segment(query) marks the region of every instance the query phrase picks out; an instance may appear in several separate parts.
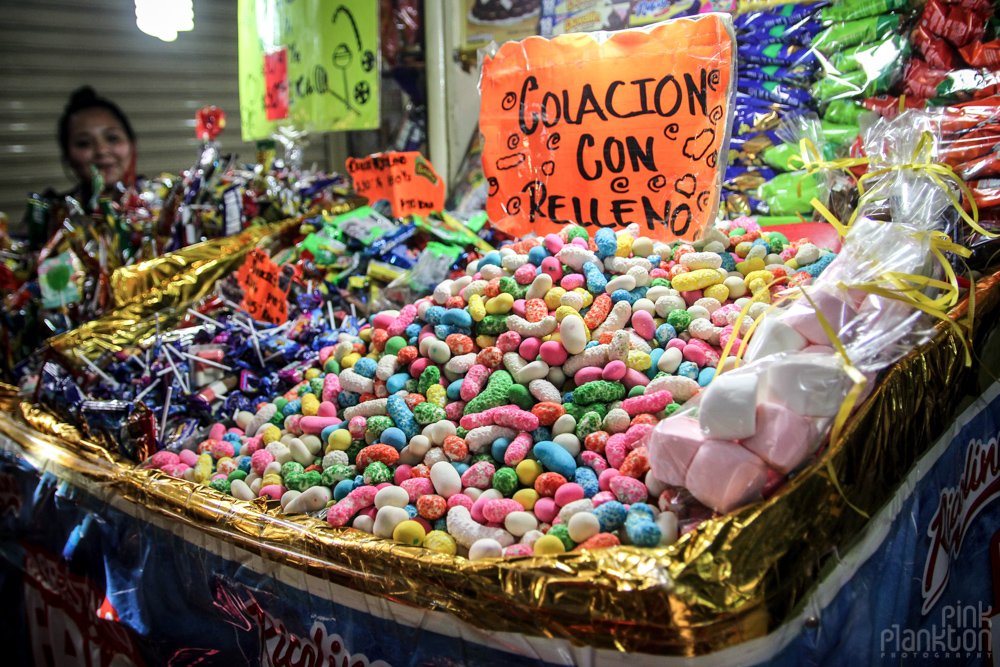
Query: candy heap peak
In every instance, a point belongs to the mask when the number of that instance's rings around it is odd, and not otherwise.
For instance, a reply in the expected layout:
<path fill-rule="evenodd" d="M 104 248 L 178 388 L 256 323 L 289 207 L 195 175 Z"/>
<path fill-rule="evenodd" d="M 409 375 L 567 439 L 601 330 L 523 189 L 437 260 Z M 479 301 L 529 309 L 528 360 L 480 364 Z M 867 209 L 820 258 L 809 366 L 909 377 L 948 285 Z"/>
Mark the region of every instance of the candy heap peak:
<path fill-rule="evenodd" d="M 354 335 L 324 336 L 288 389 L 235 414 L 233 427 L 218 422 L 195 450 L 159 451 L 144 464 L 246 500 L 263 496 L 280 501 L 285 512 L 313 512 L 334 527 L 348 526 L 411 545 L 472 558 L 552 554 L 624 544 L 652 547 L 669 544 L 713 513 L 695 502 L 676 503 L 681 492 L 652 477 L 643 436 L 713 380 L 723 347 L 731 336 L 739 339 L 768 306 L 772 293 L 795 284 L 808 284 L 836 257 L 805 239 L 793 242 L 744 218 L 720 223 L 699 242 L 663 244 L 640 236 L 638 228 L 589 232 L 581 227 L 512 243 L 469 264 L 465 276 L 438 284 L 432 295 L 394 311 L 379 312 Z M 752 294 L 759 297 L 736 332 L 733 325 Z"/>

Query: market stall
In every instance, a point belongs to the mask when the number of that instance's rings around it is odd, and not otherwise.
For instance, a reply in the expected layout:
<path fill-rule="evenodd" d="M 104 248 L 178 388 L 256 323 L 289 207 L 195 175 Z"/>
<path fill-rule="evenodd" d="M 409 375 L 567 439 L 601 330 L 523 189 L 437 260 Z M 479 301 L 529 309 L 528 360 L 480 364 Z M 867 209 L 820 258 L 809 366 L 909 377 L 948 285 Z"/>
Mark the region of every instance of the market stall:
<path fill-rule="evenodd" d="M 996 91 L 972 86 L 912 108 L 877 106 L 870 96 L 901 89 L 886 65 L 908 53 L 912 22 L 953 43 L 959 37 L 905 7 L 849 3 L 752 8 L 735 18 L 692 8 L 637 31 L 559 35 L 500 46 L 482 62 L 481 160 L 486 212 L 445 211 L 445 180 L 419 152 L 385 152 L 346 161 L 352 185 L 276 220 L 120 267 L 108 277 L 108 308 L 32 353 L 2 397 L 0 483 L 4 596 L 23 616 L 0 631 L 22 662 L 61 664 L 616 664 L 624 658 L 651 664 L 765 664 L 979 661 L 992 658 L 990 577 L 997 578 L 1000 399 L 1000 275 L 988 183 L 971 180 L 969 163 L 992 155 Z M 492 21 L 485 2 L 469 14 Z M 625 70 L 651 76 L 626 84 Z"/>

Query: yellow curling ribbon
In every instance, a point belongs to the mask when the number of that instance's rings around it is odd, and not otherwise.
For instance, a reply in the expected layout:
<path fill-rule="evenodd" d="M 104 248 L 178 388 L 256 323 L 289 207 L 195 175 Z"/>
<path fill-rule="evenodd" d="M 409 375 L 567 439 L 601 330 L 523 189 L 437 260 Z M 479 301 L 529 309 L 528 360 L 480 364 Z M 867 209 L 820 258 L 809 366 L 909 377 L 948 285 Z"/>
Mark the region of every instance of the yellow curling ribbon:
<path fill-rule="evenodd" d="M 799 140 L 800 154 L 788 156 L 787 165 L 789 170 L 804 169 L 808 175 L 812 175 L 820 169 L 839 169 L 850 173 L 850 169 L 856 166 L 864 166 L 869 164 L 869 160 L 865 158 L 840 158 L 832 160 L 824 160 L 815 144 L 809 138 L 803 138 Z M 802 180 L 807 176 L 803 176 L 797 183 L 797 195 L 801 197 Z"/>
<path fill-rule="evenodd" d="M 732 349 L 734 342 L 738 337 L 742 339 L 741 346 L 735 356 L 739 361 L 746 348 L 747 341 L 758 323 L 763 317 L 755 319 L 745 336 L 741 337 L 738 332 L 751 306 L 755 303 L 763 301 L 765 294 L 770 295 L 770 287 L 787 278 L 776 278 L 767 284 L 764 288 L 753 294 L 750 300 L 741 310 L 733 325 L 733 331 L 723 348 L 713 379 L 717 378 Z"/>

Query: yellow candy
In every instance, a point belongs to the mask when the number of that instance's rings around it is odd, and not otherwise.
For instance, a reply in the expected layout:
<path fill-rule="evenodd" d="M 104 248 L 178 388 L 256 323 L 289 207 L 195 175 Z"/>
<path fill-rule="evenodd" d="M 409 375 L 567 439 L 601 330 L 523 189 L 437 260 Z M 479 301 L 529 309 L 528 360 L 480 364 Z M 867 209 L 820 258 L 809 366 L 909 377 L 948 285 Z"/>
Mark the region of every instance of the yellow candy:
<path fill-rule="evenodd" d="M 271 473 L 263 476 L 262 481 L 262 487 L 273 485 L 283 485 L 283 480 L 280 474 L 275 473 Z"/>
<path fill-rule="evenodd" d="M 264 430 L 262 437 L 262 441 L 265 446 L 273 442 L 280 440 L 281 436 L 280 430 L 277 426 L 271 425 Z"/>
<path fill-rule="evenodd" d="M 533 553 L 538 556 L 557 555 L 566 552 L 565 546 L 561 540 L 554 535 L 544 535 L 535 542 L 533 548 Z"/>
<path fill-rule="evenodd" d="M 745 258 L 750 251 L 752 247 L 752 242 L 742 242 L 736 245 L 735 252 L 740 258 Z"/>
<path fill-rule="evenodd" d="M 311 368 L 306 371 L 304 378 L 307 380 L 311 380 L 319 376 L 321 373 L 320 369 L 316 368 Z"/>
<path fill-rule="evenodd" d="M 725 302 L 729 296 L 729 288 L 722 284 L 716 284 L 705 289 L 703 293 L 704 297 L 716 299 L 721 302 Z M 659 326 L 658 321 L 655 325 Z"/>
<path fill-rule="evenodd" d="M 797 261 L 793 258 L 792 258 L 785 261 L 785 265 L 790 268 L 793 269 L 799 269 L 800 267 Z"/>
<path fill-rule="evenodd" d="M 569 315 L 579 315 L 578 311 L 570 306 L 562 305 L 557 308 L 555 312 L 556 321 L 561 323 L 564 318 Z"/>
<path fill-rule="evenodd" d="M 393 532 L 393 540 L 399 542 L 413 546 L 421 546 L 426 536 L 426 532 L 421 524 L 413 520 L 408 520 L 402 522 L 396 526 Z"/>
<path fill-rule="evenodd" d="M 487 312 L 481 295 L 473 294 L 470 298 L 468 308 L 470 315 L 474 321 L 479 322 L 485 318 Z"/>
<path fill-rule="evenodd" d="M 584 288 L 576 288 L 572 291 L 581 294 L 584 300 L 584 307 L 588 307 L 593 303 L 594 297 L 591 293 Z"/>
<path fill-rule="evenodd" d="M 617 236 L 617 249 L 614 256 L 621 257 L 629 257 L 634 239 L 630 234 L 621 234 Z"/>
<path fill-rule="evenodd" d="M 384 354 L 377 351 L 373 350 L 368 354 L 365 356 L 376 361 L 380 360 L 383 355 Z"/>
<path fill-rule="evenodd" d="M 368 328 L 360 331 L 359 333 L 359 337 L 362 341 L 367 342 L 371 342 L 372 328 Z"/>
<path fill-rule="evenodd" d="M 352 352 L 344 357 L 340 364 L 344 368 L 348 368 L 353 367 L 354 364 L 361 359 L 361 355 L 357 353 Z"/>
<path fill-rule="evenodd" d="M 205 482 L 210 478 L 212 474 L 212 470 L 211 466 L 206 467 L 204 466 L 196 466 L 194 470 L 194 477 L 196 482 L 200 483 Z"/>
<path fill-rule="evenodd" d="M 349 448 L 352 442 L 350 432 L 345 429 L 336 429 L 328 436 L 328 446 L 326 450 L 327 453 L 334 450 L 345 450 Z"/>
<path fill-rule="evenodd" d="M 480 335 L 475 338 L 475 344 L 481 348 L 483 348 L 495 346 L 496 342 L 496 336 Z"/>
<path fill-rule="evenodd" d="M 542 474 L 543 470 L 541 466 L 537 461 L 529 459 L 525 459 L 516 466 L 515 471 L 521 484 L 525 486 L 532 487 L 538 476 Z"/>
<path fill-rule="evenodd" d="M 560 306 L 560 301 L 563 294 L 567 291 L 560 287 L 552 287 L 547 293 L 544 299 L 545 304 L 550 310 L 554 310 Z"/>
<path fill-rule="evenodd" d="M 651 356 L 649 354 L 636 350 L 630 350 L 628 354 L 626 363 L 627 367 L 639 371 L 644 371 L 649 369 L 652 364 Z"/>
<path fill-rule="evenodd" d="M 539 494 L 532 487 L 519 490 L 513 494 L 512 499 L 522 505 L 526 511 L 531 511 L 539 498 Z"/>
<path fill-rule="evenodd" d="M 439 384 L 434 384 L 427 389 L 426 398 L 427 402 L 443 407 L 447 404 L 447 392 L 446 388 Z"/>
<path fill-rule="evenodd" d="M 737 263 L 736 269 L 745 276 L 752 272 L 762 270 L 765 268 L 764 258 L 756 257 L 743 262 Z"/>
<path fill-rule="evenodd" d="M 198 458 L 196 462 L 196 466 L 206 466 L 212 467 L 213 463 L 213 459 L 210 453 L 204 451 Z"/>
<path fill-rule="evenodd" d="M 721 283 L 723 279 L 719 271 L 712 269 L 701 269 L 680 274 L 671 280 L 671 287 L 681 292 L 693 291 L 706 288 L 712 285 Z"/>
<path fill-rule="evenodd" d="M 759 279 L 764 281 L 766 283 L 771 282 L 774 278 L 773 274 L 769 271 L 765 270 L 760 270 L 756 271 L 753 271 L 746 275 L 745 281 L 748 285 L 752 282 Z"/>
<path fill-rule="evenodd" d="M 502 293 L 497 296 L 490 299 L 486 302 L 485 307 L 487 314 L 496 315 L 506 313 L 512 308 L 514 300 L 513 295 L 506 293 Z"/>
<path fill-rule="evenodd" d="M 455 555 L 457 550 L 456 542 L 452 536 L 444 531 L 434 530 L 427 534 L 423 542 L 424 547 L 435 552 L 447 555 Z"/>
<path fill-rule="evenodd" d="M 318 398 L 312 393 L 306 393 L 301 398 L 301 410 L 303 415 L 308 416 L 315 416 L 318 412 L 320 403 Z"/>

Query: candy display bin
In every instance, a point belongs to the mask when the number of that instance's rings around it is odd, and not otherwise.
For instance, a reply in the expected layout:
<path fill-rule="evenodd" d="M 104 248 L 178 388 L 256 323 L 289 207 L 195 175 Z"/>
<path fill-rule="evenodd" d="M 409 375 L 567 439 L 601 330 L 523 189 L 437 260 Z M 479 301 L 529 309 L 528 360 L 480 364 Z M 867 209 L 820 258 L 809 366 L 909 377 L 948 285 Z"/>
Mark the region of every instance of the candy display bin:
<path fill-rule="evenodd" d="M 557 556 L 471 562 L 329 526 L 304 515 L 280 515 L 273 501 L 244 502 L 154 471 L 137 469 L 37 406 L 20 402 L 7 390 L 0 423 L 0 501 L 4 568 L 0 584 L 8 609 L 20 609 L 1 630 L 15 664 L 619 664 L 624 657 L 647 664 L 781 664 L 901 661 L 919 651 L 917 631 L 975 635 L 980 659 L 990 651 L 988 578 L 1000 568 L 988 558 L 1000 516 L 997 434 L 1000 429 L 1000 386 L 990 375 L 999 347 L 995 331 L 1000 311 L 1000 272 L 979 280 L 973 306 L 966 298 L 950 315 L 966 328 L 980 360 L 966 368 L 961 343 L 949 327 L 882 374 L 874 391 L 822 457 L 769 500 L 706 522 L 671 547 L 653 550 L 625 547 Z M 934 664 L 920 654 L 913 664 Z"/>

